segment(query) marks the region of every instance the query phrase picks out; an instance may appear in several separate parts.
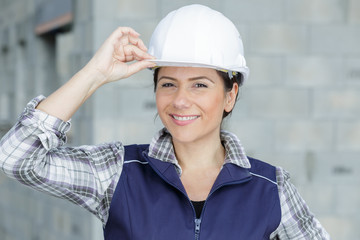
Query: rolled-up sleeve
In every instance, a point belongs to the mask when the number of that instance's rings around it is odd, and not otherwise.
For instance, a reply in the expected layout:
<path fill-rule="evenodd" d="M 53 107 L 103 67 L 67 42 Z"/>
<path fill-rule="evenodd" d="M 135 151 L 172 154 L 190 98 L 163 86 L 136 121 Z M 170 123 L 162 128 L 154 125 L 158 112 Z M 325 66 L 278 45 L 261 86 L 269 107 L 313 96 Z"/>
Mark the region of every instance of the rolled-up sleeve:
<path fill-rule="evenodd" d="M 270 239 L 290 240 L 304 240 L 302 239 L 311 240 L 329 240 L 330 236 L 310 211 L 309 208 L 295 187 L 290 181 L 290 174 L 278 166 L 277 171 L 277 179 L 280 202 L 281 206 L 282 216 L 280 224 L 276 231 L 272 234 Z"/>
<path fill-rule="evenodd" d="M 105 224 L 108 217 L 108 212 L 113 194 L 122 170 L 124 151 L 123 145 L 119 142 L 109 143 L 100 145 L 73 147 L 65 147 L 66 139 L 66 133 L 70 128 L 70 122 L 65 122 L 34 108 L 46 97 L 40 96 L 28 103 L 25 109 L 14 126 L 0 141 L 0 168 L 6 175 L 19 181 L 24 184 L 41 191 L 70 201 L 83 207 L 98 217 Z"/>

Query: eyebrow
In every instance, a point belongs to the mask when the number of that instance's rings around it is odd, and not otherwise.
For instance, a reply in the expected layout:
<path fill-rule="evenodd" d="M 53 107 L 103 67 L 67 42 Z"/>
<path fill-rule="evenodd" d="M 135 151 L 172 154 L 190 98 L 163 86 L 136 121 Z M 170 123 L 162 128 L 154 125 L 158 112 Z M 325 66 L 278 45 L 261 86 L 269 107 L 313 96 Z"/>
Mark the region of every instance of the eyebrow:
<path fill-rule="evenodd" d="M 211 79 L 205 76 L 199 76 L 197 77 L 189 78 L 190 81 L 200 80 L 201 79 L 205 79 L 210 81 L 214 83 L 215 82 Z M 172 77 L 167 76 L 163 76 L 159 78 L 158 81 L 160 81 L 162 79 L 168 79 L 174 81 L 178 80 L 177 79 Z"/>
<path fill-rule="evenodd" d="M 171 77 L 165 76 L 163 76 L 159 78 L 158 81 L 163 80 L 161 79 L 166 79 L 176 81 L 176 79 Z"/>

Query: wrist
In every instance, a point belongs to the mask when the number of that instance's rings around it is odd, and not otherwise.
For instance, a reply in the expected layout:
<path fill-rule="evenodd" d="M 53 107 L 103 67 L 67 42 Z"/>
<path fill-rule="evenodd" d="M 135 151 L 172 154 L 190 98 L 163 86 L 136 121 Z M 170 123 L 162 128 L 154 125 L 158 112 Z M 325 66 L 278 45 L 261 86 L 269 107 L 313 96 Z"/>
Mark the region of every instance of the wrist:
<path fill-rule="evenodd" d="M 104 74 L 97 70 L 93 68 L 86 66 L 80 70 L 77 74 L 75 74 L 74 78 L 80 79 L 80 80 L 85 82 L 85 84 L 89 86 L 89 89 L 94 89 L 94 90 L 100 87 L 106 83 L 108 81 L 107 80 Z"/>

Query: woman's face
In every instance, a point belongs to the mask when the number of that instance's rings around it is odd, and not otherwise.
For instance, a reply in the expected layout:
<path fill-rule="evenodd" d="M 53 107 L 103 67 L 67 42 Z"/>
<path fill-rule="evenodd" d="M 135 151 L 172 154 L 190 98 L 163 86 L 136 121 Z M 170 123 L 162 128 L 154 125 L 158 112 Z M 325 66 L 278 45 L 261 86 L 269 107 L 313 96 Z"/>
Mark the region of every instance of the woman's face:
<path fill-rule="evenodd" d="M 227 113 L 234 107 L 237 90 L 237 85 L 229 92 L 225 92 L 223 80 L 214 69 L 204 68 L 178 67 L 161 67 L 158 73 L 158 80 L 156 90 L 156 100 L 158 113 L 164 125 L 172 135 L 173 141 L 184 142 L 193 142 L 210 137 L 219 137 L 219 133 L 224 109 Z"/>

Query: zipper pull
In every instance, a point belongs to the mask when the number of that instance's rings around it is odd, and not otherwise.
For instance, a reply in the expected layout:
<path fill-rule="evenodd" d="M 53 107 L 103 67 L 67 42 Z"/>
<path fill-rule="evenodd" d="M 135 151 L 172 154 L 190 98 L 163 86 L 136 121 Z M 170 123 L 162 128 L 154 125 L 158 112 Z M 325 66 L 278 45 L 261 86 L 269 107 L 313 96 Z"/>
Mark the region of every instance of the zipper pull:
<path fill-rule="evenodd" d="M 195 231 L 197 234 L 201 231 L 200 230 L 201 219 L 195 219 Z"/>

